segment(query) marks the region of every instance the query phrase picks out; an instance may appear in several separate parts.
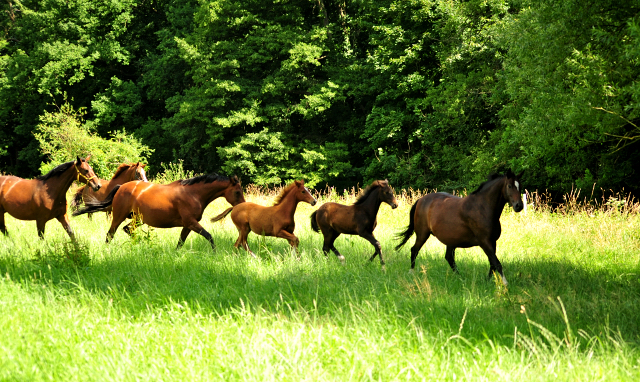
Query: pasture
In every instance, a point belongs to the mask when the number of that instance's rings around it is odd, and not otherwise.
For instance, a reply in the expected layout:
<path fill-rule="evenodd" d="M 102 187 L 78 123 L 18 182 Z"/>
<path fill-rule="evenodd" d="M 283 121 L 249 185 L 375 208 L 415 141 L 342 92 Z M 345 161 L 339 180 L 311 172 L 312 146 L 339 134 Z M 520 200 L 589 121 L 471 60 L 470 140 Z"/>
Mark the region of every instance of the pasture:
<path fill-rule="evenodd" d="M 308 216 L 325 201 L 354 202 L 354 193 L 318 195 L 318 205 L 299 204 L 296 214 L 296 234 L 300 239 L 300 259 L 293 255 L 286 240 L 249 234 L 249 243 L 258 259 L 232 247 L 238 232 L 229 218 L 215 224 L 208 221 L 229 206 L 223 197 L 210 204 L 201 223 L 214 237 L 216 252 L 202 236 L 191 234 L 182 249 L 175 250 L 181 229 L 153 229 L 143 225 L 132 239 L 119 230 L 110 244 L 103 243 L 109 225 L 103 212 L 70 220 L 80 244 L 73 245 L 58 222 L 49 222 L 43 242 L 37 239 L 35 222 L 22 222 L 5 215 L 9 237 L 0 236 L 0 380 L 53 380 L 84 381 L 185 380 L 334 381 L 405 380 L 640 380 L 640 221 L 638 205 L 613 201 L 594 210 L 577 205 L 556 213 L 539 204 L 538 209 L 516 214 L 508 206 L 501 218 L 503 232 L 496 249 L 509 284 L 506 288 L 498 279 L 486 281 L 489 264 L 480 247 L 455 251 L 460 275 L 453 274 L 444 258 L 445 247 L 432 237 L 419 253 L 415 273 L 409 273 L 411 240 L 397 253 L 395 235 L 406 226 L 413 197 L 399 194 L 397 210 L 382 204 L 375 235 L 381 243 L 387 270 L 382 270 L 378 261 L 368 262 L 374 248 L 361 237 L 343 235 L 334 243 L 347 260 L 343 266 L 332 253 L 326 259 L 322 253 L 322 235 L 311 231 Z M 275 195 L 249 189 L 245 200 L 268 205 Z"/>

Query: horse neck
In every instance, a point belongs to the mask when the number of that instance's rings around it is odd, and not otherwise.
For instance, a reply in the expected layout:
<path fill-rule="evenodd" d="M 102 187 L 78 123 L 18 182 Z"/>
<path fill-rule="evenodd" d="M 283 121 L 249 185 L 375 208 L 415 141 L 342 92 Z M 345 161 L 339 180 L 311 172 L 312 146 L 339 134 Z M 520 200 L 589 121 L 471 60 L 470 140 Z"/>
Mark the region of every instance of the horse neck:
<path fill-rule="evenodd" d="M 217 180 L 209 183 L 205 183 L 195 184 L 191 186 L 185 186 L 188 187 L 193 187 L 194 192 L 200 197 L 202 203 L 206 206 L 214 200 L 223 195 L 228 185 L 227 181 Z"/>
<path fill-rule="evenodd" d="M 116 177 L 109 180 L 109 185 L 114 185 L 123 184 L 127 182 L 135 180 L 135 168 L 133 167 L 129 167 L 128 169 L 122 172 Z"/>
<path fill-rule="evenodd" d="M 75 165 L 72 165 L 71 167 L 61 174 L 44 181 L 50 191 L 50 194 L 54 196 L 55 199 L 61 198 L 66 198 L 66 193 L 70 187 L 74 180 L 76 180 L 78 172 Z"/>
<path fill-rule="evenodd" d="M 502 190 L 504 183 L 505 177 L 499 178 L 486 187 L 486 189 L 479 192 L 477 196 L 482 197 L 484 200 L 491 208 L 493 217 L 497 218 L 499 219 L 504 209 L 504 207 L 507 202 L 503 195 Z"/>
<path fill-rule="evenodd" d="M 364 212 L 370 217 L 376 217 L 382 202 L 379 197 L 380 192 L 382 188 L 378 187 L 370 193 L 365 201 L 355 206 Z"/>
<path fill-rule="evenodd" d="M 286 215 L 292 218 L 294 216 L 297 206 L 299 202 L 296 198 L 296 194 L 298 190 L 297 188 L 294 188 L 284 196 L 279 204 L 275 206 Z"/>

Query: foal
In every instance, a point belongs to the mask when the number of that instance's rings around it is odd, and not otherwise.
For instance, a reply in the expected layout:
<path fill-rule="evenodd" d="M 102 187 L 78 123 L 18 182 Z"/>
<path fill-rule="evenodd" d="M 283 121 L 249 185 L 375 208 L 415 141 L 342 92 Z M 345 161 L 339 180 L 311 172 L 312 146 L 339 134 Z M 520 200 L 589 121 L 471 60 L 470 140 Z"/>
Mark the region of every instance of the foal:
<path fill-rule="evenodd" d="M 255 254 L 249 249 L 247 241 L 248 234 L 252 231 L 259 235 L 273 236 L 287 239 L 295 251 L 299 244 L 299 239 L 293 234 L 295 227 L 294 215 L 298 203 L 302 201 L 311 204 L 312 206 L 316 204 L 316 200 L 305 186 L 303 180 L 296 181 L 284 188 L 276 199 L 274 205 L 269 207 L 265 207 L 249 202 L 242 203 L 226 210 L 221 214 L 211 220 L 213 222 L 220 220 L 231 212 L 231 218 L 239 232 L 239 236 L 234 246 L 237 248 L 241 246 L 255 258 Z"/>
<path fill-rule="evenodd" d="M 496 255 L 496 243 L 501 234 L 501 225 L 499 220 L 504 208 L 505 204 L 509 203 L 516 213 L 523 209 L 523 203 L 520 194 L 520 185 L 519 180 L 523 173 L 516 175 L 510 169 L 506 175 L 494 174 L 477 189 L 469 195 L 463 198 L 444 193 L 431 193 L 420 198 L 412 207 L 410 211 L 410 222 L 407 228 L 397 236 L 402 241 L 396 247 L 397 251 L 405 244 L 415 231 L 416 235 L 415 245 L 411 249 L 411 270 L 415 268 L 415 261 L 419 251 L 431 234 L 447 246 L 445 257 L 453 271 L 457 273 L 457 267 L 455 263 L 455 249 L 480 246 L 487 256 L 490 264 L 489 279 L 494 271 L 499 273 L 505 286 L 508 284 L 502 270 L 502 266 Z"/>
<path fill-rule="evenodd" d="M 377 224 L 377 215 L 382 201 L 388 204 L 394 209 L 398 207 L 393 191 L 390 187 L 387 180 L 376 180 L 366 188 L 363 194 L 357 199 L 353 205 L 349 206 L 331 202 L 323 204 L 320 208 L 311 214 L 311 225 L 313 230 L 317 232 L 322 231 L 324 238 L 323 251 L 326 257 L 329 250 L 333 251 L 340 261 L 344 261 L 344 257 L 338 251 L 334 245 L 334 241 L 341 234 L 360 235 L 374 246 L 375 252 L 368 261 L 373 261 L 379 254 L 381 266 L 385 264 L 382 256 L 380 244 L 372 234 Z"/>
<path fill-rule="evenodd" d="M 76 240 L 67 213 L 67 206 L 66 193 L 73 182 L 77 180 L 89 185 L 96 191 L 101 187 L 93 170 L 88 163 L 90 155 L 83 159 L 78 156 L 76 160 L 59 165 L 46 174 L 30 180 L 26 180 L 15 176 L 0 176 L 0 232 L 7 234 L 4 217 L 4 213 L 7 212 L 16 219 L 25 220 L 35 220 L 39 237 L 43 238 L 46 223 L 55 217 L 61 224 L 71 239 Z"/>

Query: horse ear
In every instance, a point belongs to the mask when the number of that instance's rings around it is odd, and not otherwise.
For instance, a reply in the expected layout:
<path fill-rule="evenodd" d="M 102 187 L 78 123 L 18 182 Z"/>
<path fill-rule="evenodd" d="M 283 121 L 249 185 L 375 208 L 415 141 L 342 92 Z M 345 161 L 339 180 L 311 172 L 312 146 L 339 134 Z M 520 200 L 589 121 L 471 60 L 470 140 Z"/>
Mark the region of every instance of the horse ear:
<path fill-rule="evenodd" d="M 90 160 L 91 156 L 90 153 L 85 159 L 86 163 L 87 162 Z"/>
<path fill-rule="evenodd" d="M 137 162 L 136 165 L 136 167 L 140 166 L 140 162 Z"/>
<path fill-rule="evenodd" d="M 77 155 L 76 161 L 76 165 L 82 162 L 82 159 L 78 156 Z"/>
<path fill-rule="evenodd" d="M 523 175 L 525 171 L 524 170 L 522 171 L 516 176 L 518 178 L 516 179 L 521 179 L 521 178 Z"/>
<path fill-rule="evenodd" d="M 140 167 L 145 168 L 147 164 L 146 163 L 144 164 L 140 164 Z"/>
<path fill-rule="evenodd" d="M 235 185 L 239 183 L 239 180 L 237 176 L 235 175 L 234 175 L 230 177 L 230 180 L 231 184 L 235 186 Z"/>
<path fill-rule="evenodd" d="M 515 175 L 511 169 L 508 169 L 506 173 L 506 175 L 508 179 L 512 179 L 515 178 Z"/>
<path fill-rule="evenodd" d="M 295 180 L 294 182 L 297 187 L 301 187 L 304 183 L 304 181 L 302 180 Z"/>

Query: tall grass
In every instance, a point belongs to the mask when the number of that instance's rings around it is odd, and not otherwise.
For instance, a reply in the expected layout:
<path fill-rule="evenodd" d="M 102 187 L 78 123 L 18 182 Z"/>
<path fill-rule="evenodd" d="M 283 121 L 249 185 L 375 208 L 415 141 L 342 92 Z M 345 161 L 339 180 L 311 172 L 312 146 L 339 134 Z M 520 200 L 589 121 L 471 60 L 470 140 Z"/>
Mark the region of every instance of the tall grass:
<path fill-rule="evenodd" d="M 202 237 L 191 234 L 182 250 L 175 250 L 180 229 L 156 229 L 142 226 L 132 238 L 119 231 L 110 245 L 104 243 L 108 222 L 104 216 L 74 218 L 72 222 L 80 243 L 70 244 L 62 227 L 54 220 L 48 224 L 44 240 L 38 240 L 34 222 L 22 222 L 6 216 L 9 237 L 0 237 L 0 380 L 427 380 L 637 380 L 639 376 L 640 226 L 638 202 L 620 195 L 591 204 L 568 194 L 568 206 L 560 208 L 546 203 L 542 195 L 531 195 L 534 205 L 518 215 L 508 208 L 502 216 L 503 235 L 498 242 L 498 254 L 510 283 L 507 289 L 497 280 L 486 280 L 489 264 L 479 247 L 456 250 L 460 276 L 452 273 L 444 258 L 444 246 L 432 237 L 418 256 L 418 272 L 409 273 L 409 244 L 399 252 L 393 251 L 395 234 L 407 224 L 409 207 L 422 193 L 409 191 L 399 193 L 400 208 L 381 207 L 376 232 L 387 262 L 384 272 L 378 262 L 367 262 L 374 248 L 360 237 L 342 236 L 335 243 L 346 258 L 346 264 L 321 253 L 322 236 L 311 231 L 308 217 L 315 208 L 301 203 L 296 214 L 296 234 L 301 240 L 300 254 L 293 254 L 285 240 L 250 234 L 249 243 L 259 259 L 232 248 L 238 233 L 229 218 L 212 225 L 209 220 L 228 206 L 223 199 L 210 204 L 202 221 L 217 242 L 215 253 Z M 319 202 L 353 203 L 357 190 L 330 190 L 317 195 Z M 246 199 L 267 206 L 279 191 L 247 187 Z"/>

